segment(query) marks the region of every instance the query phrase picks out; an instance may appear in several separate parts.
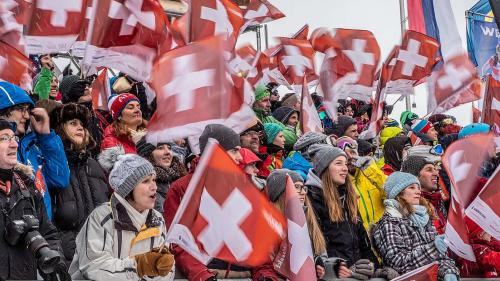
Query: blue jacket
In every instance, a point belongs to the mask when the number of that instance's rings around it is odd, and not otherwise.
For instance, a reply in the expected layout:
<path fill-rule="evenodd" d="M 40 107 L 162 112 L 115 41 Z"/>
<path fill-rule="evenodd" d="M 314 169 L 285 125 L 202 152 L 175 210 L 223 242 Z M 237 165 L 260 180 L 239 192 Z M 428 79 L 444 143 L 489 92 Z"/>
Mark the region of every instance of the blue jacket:
<path fill-rule="evenodd" d="M 52 220 L 52 208 L 49 190 L 54 189 L 64 189 L 69 185 L 70 173 L 62 141 L 58 135 L 52 130 L 49 135 L 45 135 L 34 132 L 29 133 L 22 138 L 19 143 L 18 154 L 18 158 L 19 162 L 32 167 L 35 175 L 41 165 L 42 169 L 42 174 L 46 189 L 44 195 L 44 201 L 49 219 Z"/>
<path fill-rule="evenodd" d="M 313 168 L 312 164 L 305 159 L 300 153 L 301 152 L 294 151 L 289 154 L 289 155 L 285 160 L 283 163 L 283 168 L 298 172 L 304 180 L 304 182 L 307 178 L 308 171 L 312 168 Z"/>

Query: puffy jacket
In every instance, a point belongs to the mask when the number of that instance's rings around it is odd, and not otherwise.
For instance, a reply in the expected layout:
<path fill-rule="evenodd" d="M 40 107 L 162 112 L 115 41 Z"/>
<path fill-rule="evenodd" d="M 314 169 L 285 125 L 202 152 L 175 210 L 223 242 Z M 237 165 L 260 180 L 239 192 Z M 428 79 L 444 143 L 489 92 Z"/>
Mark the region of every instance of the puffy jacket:
<path fill-rule="evenodd" d="M 295 171 L 300 174 L 304 181 L 307 179 L 307 175 L 309 171 L 312 167 L 312 164 L 303 157 L 300 152 L 294 151 L 289 154 L 289 155 L 285 160 L 283 163 L 283 168 L 289 169 Z"/>
<path fill-rule="evenodd" d="M 172 243 L 171 250 L 175 257 L 176 266 L 186 277 L 189 281 L 204 281 L 216 275 L 209 269 L 222 269 L 230 271 L 251 271 L 252 279 L 257 281 L 264 277 L 269 278 L 274 281 L 278 281 L 278 276 L 274 271 L 271 264 L 266 264 L 261 267 L 251 269 L 232 265 L 217 259 L 213 259 L 207 267 L 180 247 Z M 173 182 L 168 190 L 164 205 L 164 216 L 167 229 L 169 229 L 176 212 L 185 193 L 193 174 L 191 173 Z"/>
<path fill-rule="evenodd" d="M 127 281 L 132 280 L 136 281 L 145 280 L 136 274 L 137 267 L 134 257 L 135 255 L 147 252 L 154 248 L 159 247 L 165 244 L 165 227 L 163 219 L 160 213 L 153 209 L 148 211 L 145 218 L 138 212 L 124 199 L 115 193 L 111 198 L 110 202 L 97 207 L 90 215 L 76 238 L 77 247 L 74 258 L 68 271 L 72 276 L 73 280 L 87 279 L 96 281 L 103 280 Z M 174 279 L 174 267 L 166 277 L 156 277 L 146 280 L 165 281 Z"/>
<path fill-rule="evenodd" d="M 387 177 L 377 166 L 374 162 L 370 166 L 363 171 L 358 168 L 352 180 L 352 181 L 359 196 L 358 205 L 358 209 L 362 219 L 366 231 L 369 231 L 369 225 L 378 221 L 384 213 L 383 201 L 386 197 L 383 187 L 385 181 Z"/>
<path fill-rule="evenodd" d="M 53 203 L 54 223 L 59 230 L 61 234 L 62 243 L 67 265 L 72 261 L 75 250 L 75 239 L 82 226 L 90 213 L 99 205 L 109 200 L 109 190 L 105 173 L 97 162 L 97 161 L 89 157 L 89 153 L 77 153 L 69 151 L 67 153 L 69 162 L 70 172 L 70 184 L 66 189 L 56 190 L 51 194 Z"/>
<path fill-rule="evenodd" d="M 52 220 L 52 206 L 50 194 L 50 190 L 63 189 L 67 187 L 69 183 L 69 171 L 67 159 L 64 150 L 63 144 L 59 136 L 52 130 L 49 135 L 32 132 L 26 135 L 20 140 L 18 150 L 18 162 L 30 166 L 36 174 L 41 166 L 42 169 L 40 178 L 44 181 L 46 189 L 42 193 L 44 198 L 44 202 L 49 219 Z"/>
<path fill-rule="evenodd" d="M 347 265 L 350 266 L 360 259 L 368 259 L 378 265 L 377 259 L 371 249 L 370 242 L 367 234 L 360 219 L 356 224 L 352 223 L 349 213 L 347 210 L 347 204 L 345 200 L 345 187 L 339 187 L 339 191 L 344 212 L 344 216 L 345 220 L 340 222 L 334 222 L 330 220 L 329 214 L 324 199 L 321 180 L 317 177 L 312 168 L 309 172 L 307 180 L 305 184 L 309 189 L 308 196 L 310 200 L 319 224 L 326 240 L 327 252 L 329 257 L 338 257 L 346 260 Z"/>
<path fill-rule="evenodd" d="M 423 229 L 414 224 L 410 219 L 402 217 L 401 213 L 394 208 L 388 207 L 386 212 L 378 223 L 373 231 L 373 241 L 377 250 L 381 257 L 385 266 L 389 266 L 401 274 L 403 274 L 435 261 L 439 261 L 438 275 L 441 281 L 446 274 L 451 274 L 460 275 L 454 261 L 445 254 L 439 252 L 434 243 L 437 234 L 436 230 L 430 221 Z"/>
<path fill-rule="evenodd" d="M 135 154 L 137 154 L 137 150 L 135 145 L 133 141 L 129 138 L 125 136 L 118 136 L 115 134 L 115 130 L 113 126 L 109 125 L 104 131 L 103 140 L 102 138 L 101 147 L 101 151 L 105 149 L 121 145 L 123 147 L 126 154 L 130 153 Z"/>

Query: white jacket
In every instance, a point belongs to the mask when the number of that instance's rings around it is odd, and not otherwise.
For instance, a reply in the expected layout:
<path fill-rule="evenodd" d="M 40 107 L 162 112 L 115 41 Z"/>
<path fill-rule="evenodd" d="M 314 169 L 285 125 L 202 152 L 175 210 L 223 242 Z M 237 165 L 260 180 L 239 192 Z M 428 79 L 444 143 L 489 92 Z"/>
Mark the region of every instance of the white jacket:
<path fill-rule="evenodd" d="M 73 279 L 129 281 L 143 280 L 136 274 L 136 264 L 134 256 L 148 251 L 165 243 L 165 225 L 162 215 L 153 209 L 140 213 L 136 210 L 124 199 L 115 193 L 112 197 L 110 202 L 97 207 L 90 215 L 76 238 L 77 247 L 69 271 Z M 146 280 L 165 281 L 174 279 L 174 266 L 169 274 L 165 277 L 145 278 Z"/>

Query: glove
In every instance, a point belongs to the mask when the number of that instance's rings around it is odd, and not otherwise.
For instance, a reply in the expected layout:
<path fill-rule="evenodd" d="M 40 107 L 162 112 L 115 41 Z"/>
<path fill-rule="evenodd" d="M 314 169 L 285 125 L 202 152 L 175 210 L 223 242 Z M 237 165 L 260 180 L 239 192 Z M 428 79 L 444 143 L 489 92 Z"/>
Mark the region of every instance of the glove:
<path fill-rule="evenodd" d="M 391 280 L 398 277 L 399 275 L 399 273 L 390 267 L 383 267 L 385 268 L 380 268 L 376 270 L 373 277 L 376 278 L 382 278 L 387 280 Z"/>
<path fill-rule="evenodd" d="M 446 253 L 448 248 L 448 247 L 444 240 L 445 239 L 445 235 L 443 234 L 441 235 L 437 235 L 435 239 L 434 243 L 436 247 L 440 253 Z"/>
<path fill-rule="evenodd" d="M 54 269 L 54 271 L 48 274 L 44 274 L 41 270 L 39 271 L 42 276 L 43 280 L 48 281 L 70 281 L 72 280 L 70 274 L 68 273 L 66 265 L 61 261 Z"/>
<path fill-rule="evenodd" d="M 349 268 L 351 270 L 352 274 L 352 278 L 360 280 L 367 280 L 371 278 L 374 273 L 374 264 L 370 261 L 366 259 L 359 259 L 354 265 Z"/>
<path fill-rule="evenodd" d="M 141 279 L 145 276 L 155 277 L 159 275 L 158 271 L 156 267 L 157 262 L 160 258 L 162 255 L 161 253 L 156 251 L 156 252 L 152 250 L 152 251 L 141 254 L 139 254 L 134 257 L 136 261 L 137 267 L 137 274 Z"/>
<path fill-rule="evenodd" d="M 354 164 L 354 166 L 362 170 L 363 171 L 367 169 L 371 164 L 373 160 L 373 158 L 369 156 L 365 156 L 363 157 L 359 157 Z"/>
<path fill-rule="evenodd" d="M 161 255 L 161 257 L 157 260 L 156 264 L 156 268 L 159 276 L 166 276 L 170 273 L 172 268 L 174 264 L 174 257 L 169 251 L 167 247 L 162 247 L 164 248 L 157 248 L 152 250 L 152 251 L 156 251 L 157 250 Z"/>
<path fill-rule="evenodd" d="M 444 281 L 458 281 L 458 279 L 456 275 L 454 274 L 449 274 L 451 273 L 447 274 L 444 277 Z"/>

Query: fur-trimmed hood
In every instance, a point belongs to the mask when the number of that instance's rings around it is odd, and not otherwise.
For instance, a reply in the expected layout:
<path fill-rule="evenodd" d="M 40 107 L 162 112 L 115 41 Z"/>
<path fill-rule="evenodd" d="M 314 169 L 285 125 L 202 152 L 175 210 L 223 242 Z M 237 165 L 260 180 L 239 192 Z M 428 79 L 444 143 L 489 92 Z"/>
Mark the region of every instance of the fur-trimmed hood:
<path fill-rule="evenodd" d="M 22 164 L 23 163 L 17 163 L 15 167 L 14 166 L 14 171 L 22 173 L 31 178 L 35 177 L 34 176 L 34 171 L 30 166 Z"/>

